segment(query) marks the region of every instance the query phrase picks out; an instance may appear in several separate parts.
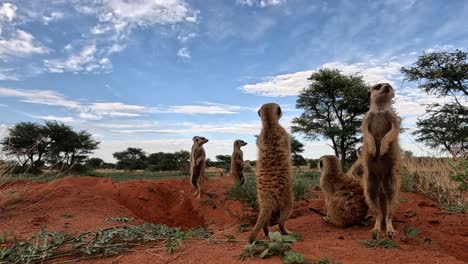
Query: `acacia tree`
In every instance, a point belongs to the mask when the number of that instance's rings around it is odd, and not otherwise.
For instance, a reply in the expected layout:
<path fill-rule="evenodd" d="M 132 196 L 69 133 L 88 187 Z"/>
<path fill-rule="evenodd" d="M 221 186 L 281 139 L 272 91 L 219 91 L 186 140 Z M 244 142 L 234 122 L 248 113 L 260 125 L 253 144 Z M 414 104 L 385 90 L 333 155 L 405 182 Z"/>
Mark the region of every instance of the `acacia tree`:
<path fill-rule="evenodd" d="M 41 166 L 43 157 L 51 141 L 46 128 L 40 124 L 29 122 L 21 122 L 8 129 L 8 135 L 1 140 L 2 150 L 8 155 L 15 156 L 22 166 L 29 164 L 33 170 Z"/>
<path fill-rule="evenodd" d="M 307 162 L 303 156 L 300 154 L 304 152 L 304 144 L 291 135 L 289 135 L 290 142 L 291 154 L 294 167 L 295 166 L 305 165 Z"/>
<path fill-rule="evenodd" d="M 120 169 L 126 169 L 131 170 L 144 169 L 148 166 L 145 162 L 146 158 L 146 153 L 140 148 L 129 147 L 125 150 L 120 152 L 117 152 L 113 153 L 114 158 L 118 160 L 117 164 L 117 168 Z"/>
<path fill-rule="evenodd" d="M 435 103 L 428 105 L 425 115 L 419 118 L 417 124 L 417 129 L 413 134 L 417 136 L 417 141 L 424 143 L 427 147 L 436 148 L 449 153 L 454 157 L 464 155 L 468 150 L 468 108 L 466 99 L 468 98 L 468 53 L 458 50 L 451 52 L 443 52 L 424 54 L 419 57 L 412 67 L 408 68 L 403 67 L 400 71 L 404 74 L 405 80 L 412 81 L 418 81 L 420 90 L 421 89 L 429 94 L 434 94 L 440 97 L 451 97 L 453 101 L 442 105 Z"/>
<path fill-rule="evenodd" d="M 53 121 L 46 121 L 45 127 L 51 140 L 47 155 L 47 161 L 51 164 L 60 166 L 64 164 L 70 166 L 81 162 L 96 149 L 97 149 L 100 142 L 93 139 L 91 134 L 86 131 L 75 132 L 70 126 Z"/>
<path fill-rule="evenodd" d="M 292 131 L 295 132 L 303 133 L 307 139 L 314 140 L 328 139 L 332 142 L 331 146 L 337 156 L 341 157 L 343 165 L 350 162 L 349 157 L 350 151 L 354 151 L 354 147 L 356 143 L 360 142 L 361 138 L 360 134 L 361 130 L 362 117 L 369 110 L 369 100 L 367 95 L 368 87 L 361 76 L 357 75 L 344 75 L 337 69 L 332 69 L 322 68 L 312 74 L 310 78 L 311 84 L 300 93 L 295 107 L 304 111 L 298 118 L 293 119 Z"/>

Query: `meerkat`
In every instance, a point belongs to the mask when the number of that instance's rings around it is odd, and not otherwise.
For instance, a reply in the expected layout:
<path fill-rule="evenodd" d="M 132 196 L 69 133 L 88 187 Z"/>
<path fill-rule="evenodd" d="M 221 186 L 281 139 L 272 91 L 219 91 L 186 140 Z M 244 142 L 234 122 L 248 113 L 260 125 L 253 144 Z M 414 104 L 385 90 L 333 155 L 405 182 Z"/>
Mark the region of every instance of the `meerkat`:
<path fill-rule="evenodd" d="M 196 189 L 195 195 L 199 198 L 201 197 L 203 184 L 206 178 L 205 173 L 205 160 L 206 156 L 205 151 L 202 145 L 210 141 L 204 137 L 195 136 L 192 140 L 193 140 L 193 144 L 191 149 L 190 162 L 190 169 L 191 183 Z"/>
<path fill-rule="evenodd" d="M 257 161 L 256 174 L 256 180 L 257 196 L 259 207 L 259 214 L 255 225 L 249 238 L 251 244 L 255 239 L 261 228 L 268 237 L 268 226 L 279 224 L 280 233 L 285 234 L 289 234 L 285 227 L 285 223 L 290 216 L 293 208 L 292 179 L 292 167 L 289 137 L 285 129 L 279 124 L 279 120 L 282 114 L 280 106 L 274 103 L 263 104 L 258 113 L 262 121 L 262 127 L 261 132 L 258 138 L 258 144 L 259 156 Z"/>
<path fill-rule="evenodd" d="M 246 141 L 240 140 L 235 140 L 233 146 L 233 152 L 231 158 L 230 174 L 232 178 L 236 181 L 240 182 L 241 185 L 243 185 L 245 181 L 245 178 L 243 174 L 244 164 L 243 156 L 243 152 L 240 147 L 247 145 Z"/>
<path fill-rule="evenodd" d="M 336 156 L 330 155 L 326 155 L 319 158 L 318 169 L 321 174 L 320 177 L 320 185 L 325 197 L 325 200 L 327 215 L 324 220 L 340 227 L 347 227 L 362 222 L 367 215 L 369 207 L 366 202 L 365 196 L 360 182 L 354 177 L 344 174 L 341 168 L 340 161 Z"/>
<path fill-rule="evenodd" d="M 394 95 L 394 91 L 391 85 L 387 83 L 379 83 L 370 88 L 369 94 L 370 102 L 370 109 L 366 114 L 363 120 L 362 126 L 363 138 L 362 161 L 364 170 L 363 176 L 363 186 L 367 201 L 370 207 L 376 211 L 376 218 L 375 225 L 372 231 L 375 236 L 379 233 L 384 222 L 387 236 L 392 238 L 397 232 L 393 229 L 392 219 L 394 211 L 397 206 L 398 197 L 400 186 L 400 151 L 398 139 L 400 128 L 400 123 L 398 118 L 391 106 Z"/>
<path fill-rule="evenodd" d="M 364 170 L 362 163 L 361 155 L 362 153 L 362 147 L 359 147 L 356 151 L 357 159 L 350 168 L 347 173 L 349 175 L 354 177 L 360 181 L 362 181 Z"/>

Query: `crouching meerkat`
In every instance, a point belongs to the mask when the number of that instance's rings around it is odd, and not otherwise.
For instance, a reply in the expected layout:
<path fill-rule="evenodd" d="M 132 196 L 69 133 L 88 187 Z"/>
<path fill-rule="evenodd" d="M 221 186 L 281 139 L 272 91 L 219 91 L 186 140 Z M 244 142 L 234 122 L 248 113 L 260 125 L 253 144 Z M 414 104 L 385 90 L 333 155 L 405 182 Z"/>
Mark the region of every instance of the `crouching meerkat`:
<path fill-rule="evenodd" d="M 206 178 L 205 173 L 205 160 L 206 156 L 205 151 L 202 145 L 210 141 L 204 137 L 195 136 L 192 140 L 193 140 L 193 144 L 191 149 L 190 162 L 190 168 L 191 184 L 195 187 L 196 191 L 193 195 L 197 195 L 197 198 L 200 198 L 203 191 L 202 187 L 204 182 Z"/>
<path fill-rule="evenodd" d="M 362 163 L 361 154 L 362 156 L 362 147 L 359 147 L 356 151 L 357 159 L 350 168 L 347 173 L 347 174 L 356 178 L 360 181 L 362 181 L 364 170 Z"/>
<path fill-rule="evenodd" d="M 233 146 L 233 152 L 231 157 L 230 174 L 233 178 L 235 182 L 239 182 L 243 185 L 245 181 L 245 178 L 243 174 L 244 164 L 243 156 L 243 152 L 240 147 L 247 145 L 246 141 L 240 140 L 235 140 Z"/>
<path fill-rule="evenodd" d="M 367 216 L 368 208 L 361 184 L 356 178 L 349 175 L 344 174 L 341 168 L 340 161 L 336 156 L 330 155 L 325 155 L 320 158 L 318 164 L 318 169 L 321 174 L 320 177 L 320 185 L 325 197 L 327 215 L 324 220 L 340 227 L 347 227 L 361 222 Z"/>
<path fill-rule="evenodd" d="M 262 227 L 266 237 L 268 234 L 268 226 L 279 224 L 280 233 L 285 234 L 289 234 L 284 225 L 291 213 L 293 208 L 292 179 L 292 164 L 291 160 L 289 136 L 283 127 L 279 124 L 279 120 L 282 114 L 280 106 L 274 103 L 263 104 L 258 113 L 262 121 L 262 128 L 258 140 L 258 144 L 259 156 L 257 161 L 256 174 L 256 181 L 257 195 L 259 207 L 259 214 L 255 225 L 249 238 L 250 244 L 255 240 L 257 235 Z"/>
<path fill-rule="evenodd" d="M 387 236 L 392 237 L 397 233 L 394 229 L 392 223 L 392 217 L 397 205 L 400 183 L 400 151 L 398 139 L 400 128 L 399 120 L 396 114 L 391 107 L 394 91 L 390 84 L 386 83 L 380 83 L 373 86 L 369 91 L 370 101 L 370 109 L 366 114 L 362 122 L 363 142 L 362 162 L 364 170 L 363 177 L 363 186 L 367 201 L 370 207 L 376 211 L 376 218 L 375 225 L 372 231 L 375 236 L 379 233 L 384 222 L 385 222 Z"/>

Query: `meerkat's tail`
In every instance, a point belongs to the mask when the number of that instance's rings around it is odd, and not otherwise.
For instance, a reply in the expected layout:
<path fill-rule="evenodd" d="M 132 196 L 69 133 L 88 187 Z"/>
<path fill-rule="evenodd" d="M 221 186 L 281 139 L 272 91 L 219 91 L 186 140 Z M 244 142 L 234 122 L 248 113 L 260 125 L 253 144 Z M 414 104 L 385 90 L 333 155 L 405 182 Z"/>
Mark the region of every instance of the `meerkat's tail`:
<path fill-rule="evenodd" d="M 255 240 L 260 230 L 265 227 L 268 223 L 270 219 L 272 212 L 272 207 L 268 206 L 264 206 L 263 208 L 261 207 L 256 223 L 249 238 L 249 243 L 253 243 Z"/>

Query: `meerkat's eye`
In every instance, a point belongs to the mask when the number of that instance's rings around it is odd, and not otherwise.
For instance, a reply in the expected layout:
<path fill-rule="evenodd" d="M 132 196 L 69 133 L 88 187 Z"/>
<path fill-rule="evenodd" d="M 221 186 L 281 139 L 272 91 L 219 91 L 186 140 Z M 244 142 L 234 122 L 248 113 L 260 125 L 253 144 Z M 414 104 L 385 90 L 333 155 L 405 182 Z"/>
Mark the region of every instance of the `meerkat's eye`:
<path fill-rule="evenodd" d="M 323 162 L 322 158 L 319 162 L 319 167 L 322 168 L 323 168 Z"/>
<path fill-rule="evenodd" d="M 383 86 L 380 84 L 378 84 L 374 86 L 374 90 L 378 90 Z"/>
<path fill-rule="evenodd" d="M 281 117 L 282 113 L 282 111 L 280 107 L 278 107 L 277 112 L 278 116 Z"/>
<path fill-rule="evenodd" d="M 257 112 L 259 117 L 261 117 L 260 110 L 257 111 L 259 112 Z"/>

